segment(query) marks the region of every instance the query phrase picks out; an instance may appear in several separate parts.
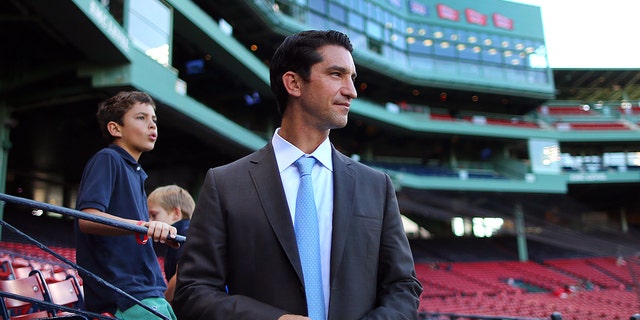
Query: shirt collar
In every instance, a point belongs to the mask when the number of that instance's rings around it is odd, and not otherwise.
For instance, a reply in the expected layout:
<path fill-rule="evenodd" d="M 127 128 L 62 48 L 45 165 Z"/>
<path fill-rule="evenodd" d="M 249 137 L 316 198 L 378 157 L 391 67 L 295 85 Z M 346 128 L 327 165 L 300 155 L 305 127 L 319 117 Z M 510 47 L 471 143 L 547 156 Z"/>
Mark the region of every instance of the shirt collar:
<path fill-rule="evenodd" d="M 277 128 L 271 140 L 274 150 L 279 171 L 282 172 L 292 164 L 305 153 L 298 148 L 281 137 L 278 132 L 280 128 Z M 313 152 L 311 155 L 320 163 L 325 167 L 333 172 L 331 152 L 331 144 L 328 136 Z"/>
<path fill-rule="evenodd" d="M 125 149 L 115 144 L 110 144 L 108 147 L 113 150 L 117 152 L 120 156 L 132 165 L 139 165 L 132 155 L 128 153 Z"/>

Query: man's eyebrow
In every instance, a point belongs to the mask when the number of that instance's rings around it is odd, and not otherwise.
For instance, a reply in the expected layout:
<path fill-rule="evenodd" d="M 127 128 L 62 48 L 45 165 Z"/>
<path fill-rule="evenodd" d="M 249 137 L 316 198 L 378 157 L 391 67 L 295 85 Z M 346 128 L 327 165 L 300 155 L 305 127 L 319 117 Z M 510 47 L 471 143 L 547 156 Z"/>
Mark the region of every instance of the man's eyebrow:
<path fill-rule="evenodd" d="M 347 68 L 338 65 L 334 65 L 327 68 L 328 71 L 339 71 L 339 72 L 344 74 L 349 72 Z M 352 72 L 354 73 L 350 76 L 354 79 L 357 77 L 357 73 L 356 72 Z"/>

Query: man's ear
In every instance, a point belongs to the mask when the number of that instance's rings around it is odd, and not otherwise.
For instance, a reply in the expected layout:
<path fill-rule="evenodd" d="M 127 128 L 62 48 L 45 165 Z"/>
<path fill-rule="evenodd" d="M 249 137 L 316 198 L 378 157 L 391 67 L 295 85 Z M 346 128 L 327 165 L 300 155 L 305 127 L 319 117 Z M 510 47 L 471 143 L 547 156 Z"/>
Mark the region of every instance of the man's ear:
<path fill-rule="evenodd" d="M 289 72 L 284 73 L 282 77 L 283 84 L 285 88 L 291 96 L 296 96 L 296 97 L 301 95 L 301 89 L 300 85 L 302 80 L 298 74 L 292 71 L 287 71 Z"/>
<path fill-rule="evenodd" d="M 121 128 L 121 126 L 114 121 L 111 121 L 107 123 L 107 128 L 109 133 L 114 137 L 122 137 Z"/>

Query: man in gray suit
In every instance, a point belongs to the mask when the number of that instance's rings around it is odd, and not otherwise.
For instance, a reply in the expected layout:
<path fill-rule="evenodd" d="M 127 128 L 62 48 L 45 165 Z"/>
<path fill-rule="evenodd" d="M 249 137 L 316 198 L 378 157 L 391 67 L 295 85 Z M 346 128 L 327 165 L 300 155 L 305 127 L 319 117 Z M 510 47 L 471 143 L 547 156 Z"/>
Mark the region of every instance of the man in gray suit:
<path fill-rule="evenodd" d="M 312 173 L 315 202 L 317 208 L 325 319 L 311 320 L 402 319 L 417 319 L 417 310 L 422 287 L 415 275 L 414 262 L 401 220 L 394 188 L 388 176 L 355 161 L 337 151 L 329 141 L 330 130 L 344 127 L 347 123 L 350 104 L 357 94 L 354 82 L 356 71 L 351 53 L 353 49 L 347 36 L 337 31 L 306 31 L 287 37 L 275 53 L 271 63 L 271 87 L 277 99 L 283 122 L 267 146 L 235 162 L 208 171 L 198 199 L 179 266 L 177 288 L 173 306 L 179 319 L 213 319 L 282 320 L 309 319 L 304 275 L 294 228 L 296 213 L 296 192 L 301 180 L 294 162 L 301 157 L 312 157 L 316 160 Z"/>

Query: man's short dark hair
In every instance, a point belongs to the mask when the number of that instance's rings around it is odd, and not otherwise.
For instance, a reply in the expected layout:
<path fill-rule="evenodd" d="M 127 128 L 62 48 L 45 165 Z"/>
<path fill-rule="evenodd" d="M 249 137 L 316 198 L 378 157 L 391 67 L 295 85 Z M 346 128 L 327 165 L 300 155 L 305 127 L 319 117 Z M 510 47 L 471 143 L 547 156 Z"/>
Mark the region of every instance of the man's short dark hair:
<path fill-rule="evenodd" d="M 292 71 L 300 75 L 304 81 L 309 81 L 311 67 L 315 64 L 322 61 L 322 56 L 318 53 L 318 48 L 328 45 L 334 45 L 341 46 L 353 53 L 353 47 L 347 35 L 341 32 L 333 30 L 307 30 L 286 37 L 282 43 L 275 52 L 271 61 L 270 74 L 270 79 L 271 89 L 277 100 L 279 114 L 284 114 L 287 104 L 289 95 L 282 81 L 282 75 L 288 71 Z"/>

